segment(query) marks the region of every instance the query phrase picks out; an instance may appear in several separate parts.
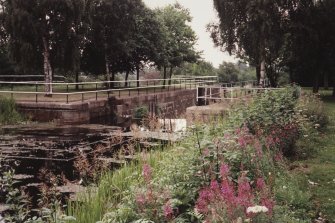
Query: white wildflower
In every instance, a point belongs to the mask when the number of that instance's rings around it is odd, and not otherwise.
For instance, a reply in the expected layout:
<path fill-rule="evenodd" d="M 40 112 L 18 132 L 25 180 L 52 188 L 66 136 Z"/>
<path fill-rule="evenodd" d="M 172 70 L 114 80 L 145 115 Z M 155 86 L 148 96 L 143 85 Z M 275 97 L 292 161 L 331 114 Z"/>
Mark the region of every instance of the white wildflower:
<path fill-rule="evenodd" d="M 250 213 L 258 214 L 256 213 L 265 213 L 269 211 L 267 207 L 263 206 L 259 206 L 255 205 L 257 206 L 249 207 L 248 206 L 247 211 L 248 215 Z"/>
<path fill-rule="evenodd" d="M 0 223 L 5 223 L 5 222 L 2 216 L 0 214 Z"/>
<path fill-rule="evenodd" d="M 314 186 L 319 184 L 310 180 L 308 180 L 308 182 L 309 184 Z"/>

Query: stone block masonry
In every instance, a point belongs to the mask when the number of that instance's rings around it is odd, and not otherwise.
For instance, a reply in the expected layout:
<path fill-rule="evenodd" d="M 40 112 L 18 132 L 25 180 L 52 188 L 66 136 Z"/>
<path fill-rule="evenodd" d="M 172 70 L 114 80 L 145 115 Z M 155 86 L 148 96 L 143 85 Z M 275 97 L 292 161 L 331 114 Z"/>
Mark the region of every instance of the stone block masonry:
<path fill-rule="evenodd" d="M 176 118 L 185 113 L 187 107 L 195 106 L 196 100 L 196 89 L 192 90 L 180 90 L 163 92 L 159 93 L 125 97 L 118 98 L 120 97 L 113 96 L 109 98 L 70 103 L 48 102 L 38 102 L 40 103 L 18 101 L 17 104 L 19 111 L 32 120 L 42 122 L 55 122 L 58 124 L 86 124 L 100 117 L 108 117 L 114 119 L 123 116 L 128 116 L 134 114 L 135 109 L 146 106 L 149 110 L 153 108 L 159 108 L 161 115 L 167 118 Z"/>

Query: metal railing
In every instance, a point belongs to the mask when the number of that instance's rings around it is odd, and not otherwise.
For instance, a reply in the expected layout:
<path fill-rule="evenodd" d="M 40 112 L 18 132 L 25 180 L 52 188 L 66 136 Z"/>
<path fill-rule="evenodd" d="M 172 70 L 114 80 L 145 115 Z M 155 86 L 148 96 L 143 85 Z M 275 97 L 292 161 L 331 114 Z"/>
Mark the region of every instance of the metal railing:
<path fill-rule="evenodd" d="M 199 100 L 204 100 L 204 104 L 207 104 L 208 101 L 226 101 L 226 100 L 230 101 L 239 100 L 248 97 L 253 97 L 262 93 L 270 91 L 284 89 L 282 88 L 272 88 L 254 87 L 251 83 L 244 85 L 244 87 L 235 86 L 231 87 L 225 87 L 227 86 L 231 86 L 232 85 L 227 84 L 229 85 L 221 84 L 221 86 L 198 86 L 197 91 L 197 102 L 199 102 Z M 200 93 L 201 91 L 203 95 L 198 94 Z"/>
<path fill-rule="evenodd" d="M 50 83 L 53 91 L 49 97 L 44 97 L 47 93 L 43 90 L 47 83 L 35 82 L 27 82 L 23 81 L 19 82 L 12 82 L 0 81 L 0 95 L 5 96 L 9 96 L 19 101 L 35 101 L 35 103 L 49 101 L 60 102 L 64 102 L 68 103 L 73 102 L 91 100 L 98 100 L 98 98 L 114 96 L 117 97 L 121 97 L 161 92 L 166 91 L 174 91 L 184 89 L 195 89 L 199 86 L 211 85 L 217 83 L 217 76 L 203 76 L 199 77 L 180 78 L 164 79 L 129 80 L 128 79 L 126 87 L 125 85 L 125 81 L 103 81 L 91 82 L 69 83 Z"/>
<path fill-rule="evenodd" d="M 228 83 L 221 83 L 222 88 L 223 87 L 228 87 L 226 88 L 231 87 L 257 87 L 259 86 L 259 82 L 256 80 L 249 80 L 247 81 L 230 82 Z M 269 86 L 270 82 L 269 84 L 269 79 L 265 79 L 264 82 L 264 86 Z"/>

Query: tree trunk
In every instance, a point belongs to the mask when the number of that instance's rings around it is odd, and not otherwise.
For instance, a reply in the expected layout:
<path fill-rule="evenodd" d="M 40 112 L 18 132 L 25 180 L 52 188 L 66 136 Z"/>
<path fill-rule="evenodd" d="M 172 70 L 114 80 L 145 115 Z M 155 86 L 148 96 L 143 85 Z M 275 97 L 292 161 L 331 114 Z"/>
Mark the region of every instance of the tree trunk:
<path fill-rule="evenodd" d="M 139 77 L 140 73 L 140 67 L 138 66 L 136 66 L 136 73 L 137 87 L 140 87 Z"/>
<path fill-rule="evenodd" d="M 173 67 L 170 67 L 169 76 L 169 85 L 171 85 L 173 72 Z"/>
<path fill-rule="evenodd" d="M 271 88 L 272 87 L 277 87 L 277 73 L 276 69 L 271 66 L 273 65 L 270 65 L 266 71 L 267 76 L 269 79 Z"/>
<path fill-rule="evenodd" d="M 125 81 L 125 85 L 123 86 L 128 87 L 128 80 L 129 74 L 129 70 L 126 71 Z"/>
<path fill-rule="evenodd" d="M 261 61 L 260 68 L 260 75 L 259 86 L 264 87 L 265 81 L 265 60 L 263 56 Z"/>
<path fill-rule="evenodd" d="M 74 71 L 75 75 L 75 82 L 78 83 L 79 81 L 79 74 L 78 70 L 76 70 Z M 76 91 L 77 90 L 79 90 L 79 86 L 77 83 L 75 86 Z"/>
<path fill-rule="evenodd" d="M 314 76 L 313 89 L 313 93 L 318 93 L 319 89 L 319 76 L 317 73 L 315 77 Z"/>
<path fill-rule="evenodd" d="M 76 52 L 76 54 L 74 60 L 73 68 L 74 68 L 73 70 L 75 75 L 75 79 L 76 83 L 79 83 L 79 79 L 80 65 L 80 52 Z M 76 90 L 79 90 L 79 84 L 76 84 L 75 87 Z"/>
<path fill-rule="evenodd" d="M 329 89 L 329 74 L 330 73 L 326 72 L 324 74 L 324 89 L 327 90 Z"/>
<path fill-rule="evenodd" d="M 259 63 L 256 67 L 256 73 L 257 83 L 259 83 L 260 79 L 260 65 Z"/>
<path fill-rule="evenodd" d="M 45 37 L 42 38 L 43 44 L 43 54 L 44 64 L 43 68 L 44 70 L 45 88 L 45 96 L 49 96 L 50 98 L 52 95 L 52 70 L 50 62 L 49 47 L 49 45 Z"/>
<path fill-rule="evenodd" d="M 163 87 L 161 88 L 165 89 L 166 80 L 167 72 L 167 68 L 165 65 L 163 68 L 163 76 L 164 74 L 163 80 L 164 78 L 163 83 Z"/>
<path fill-rule="evenodd" d="M 106 81 L 108 82 L 107 84 L 107 88 L 110 88 L 111 87 L 110 80 L 111 82 L 110 71 L 110 63 L 108 58 L 106 54 L 105 55 L 105 59 L 106 75 Z"/>

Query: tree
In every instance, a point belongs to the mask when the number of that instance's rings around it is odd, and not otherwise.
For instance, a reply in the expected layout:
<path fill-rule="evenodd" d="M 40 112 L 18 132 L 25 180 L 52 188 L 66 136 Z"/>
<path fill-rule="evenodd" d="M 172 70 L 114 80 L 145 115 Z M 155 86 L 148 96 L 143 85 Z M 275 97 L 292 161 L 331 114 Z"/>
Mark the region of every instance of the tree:
<path fill-rule="evenodd" d="M 163 67 L 164 79 L 168 78 L 167 77 L 167 69 L 169 66 L 170 70 L 169 74 L 170 82 L 173 72 L 173 68 L 181 66 L 185 62 L 196 62 L 199 58 L 199 53 L 195 51 L 194 46 L 197 39 L 195 33 L 192 29 L 187 23 L 192 21 L 192 19 L 188 10 L 185 9 L 177 3 L 176 4 L 167 6 L 161 9 L 157 9 L 157 14 L 162 26 L 163 34 L 164 45 L 162 45 L 162 51 L 159 58 L 158 63 L 159 66 Z"/>
<path fill-rule="evenodd" d="M 115 81 L 115 73 L 124 71 L 124 61 L 125 55 L 129 55 L 128 43 L 131 39 L 131 35 L 135 25 L 135 19 L 136 11 L 142 4 L 141 0 L 94 0 L 93 4 L 94 9 L 93 10 L 91 30 L 88 43 L 86 45 L 84 51 L 84 57 L 93 58 L 90 56 L 94 55 L 98 58 L 103 59 L 104 63 L 99 62 L 95 65 L 91 59 L 83 58 L 85 68 L 89 67 L 90 70 L 99 71 L 104 70 L 107 81 Z M 114 83 L 111 83 L 110 87 L 114 87 Z"/>
<path fill-rule="evenodd" d="M 217 73 L 218 71 L 218 74 L 219 82 L 228 83 L 232 82 L 236 82 L 238 81 L 239 71 L 235 65 L 233 63 L 223 62 L 219 67 Z"/>
<path fill-rule="evenodd" d="M 212 63 L 202 60 L 200 60 L 195 63 L 191 63 L 187 62 L 183 63 L 179 68 L 176 68 L 174 74 L 176 75 L 180 75 L 199 76 L 216 76 L 217 74 L 217 72 L 215 68 L 212 64 Z"/>
<path fill-rule="evenodd" d="M 78 9 L 82 14 L 82 7 L 88 3 L 84 0 L 77 1 L 71 0 L 6 0 L 4 4 L 5 24 L 6 31 L 8 34 L 9 52 L 13 60 L 17 65 L 18 71 L 24 73 L 34 73 L 43 71 L 44 75 L 46 96 L 52 96 L 52 84 L 53 72 L 57 65 L 62 68 L 65 64 L 57 63 L 60 57 L 64 57 L 68 54 L 60 49 L 68 48 L 64 44 L 68 43 L 65 37 L 70 37 L 72 32 L 77 32 L 79 24 L 82 24 L 81 17 L 78 13 Z M 75 62 L 71 63 L 71 66 L 78 66 L 78 57 L 80 57 L 78 47 L 74 46 L 72 49 L 77 50 L 71 56 Z M 76 40 L 74 44 L 78 44 L 78 40 Z"/>
<path fill-rule="evenodd" d="M 264 85 L 266 67 L 271 66 L 271 62 L 278 59 L 282 44 L 283 38 L 282 22 L 286 19 L 287 15 L 286 12 L 289 5 L 289 1 L 273 0 L 275 1 L 261 0 L 214 0 L 214 5 L 220 19 L 219 24 L 210 24 L 208 27 L 215 44 L 227 51 L 231 54 L 235 54 L 242 59 L 257 67 L 257 76 L 260 85 Z"/>
<path fill-rule="evenodd" d="M 335 16 L 334 12 L 335 8 L 335 2 L 330 0 L 319 1 L 307 0 L 299 0 L 296 7 L 289 12 L 290 15 L 290 19 L 287 42 L 287 47 L 285 47 L 285 63 L 289 70 L 290 76 L 293 81 L 305 85 L 313 85 L 313 91 L 317 93 L 323 77 L 325 87 L 334 71 L 334 65 L 335 55 L 334 48 L 335 40 L 332 33 L 335 28 Z"/>
<path fill-rule="evenodd" d="M 159 51 L 162 44 L 162 38 L 160 24 L 156 15 L 155 12 L 148 8 L 143 4 L 138 4 L 135 13 L 135 21 L 133 29 L 126 46 L 126 57 L 128 57 L 128 69 L 126 69 L 127 74 L 132 70 L 136 70 L 137 87 L 140 87 L 139 80 L 139 74 L 141 69 L 143 69 L 144 65 L 150 62 L 154 62 L 158 57 Z M 127 75 L 126 76 L 126 82 L 127 80 Z"/>
<path fill-rule="evenodd" d="M 78 83 L 79 81 L 79 73 L 81 69 L 81 62 L 82 52 L 87 40 L 87 35 L 89 30 L 91 18 L 93 7 L 93 0 L 66 0 L 66 4 L 64 10 L 64 22 L 65 24 L 60 28 L 64 29 L 59 31 L 60 35 L 57 39 L 57 41 L 60 41 L 58 45 L 60 46 L 56 55 L 60 58 L 59 62 L 60 62 L 59 66 L 63 72 L 70 71 L 75 75 L 75 82 Z M 78 89 L 79 85 L 76 85 L 77 90 Z"/>

